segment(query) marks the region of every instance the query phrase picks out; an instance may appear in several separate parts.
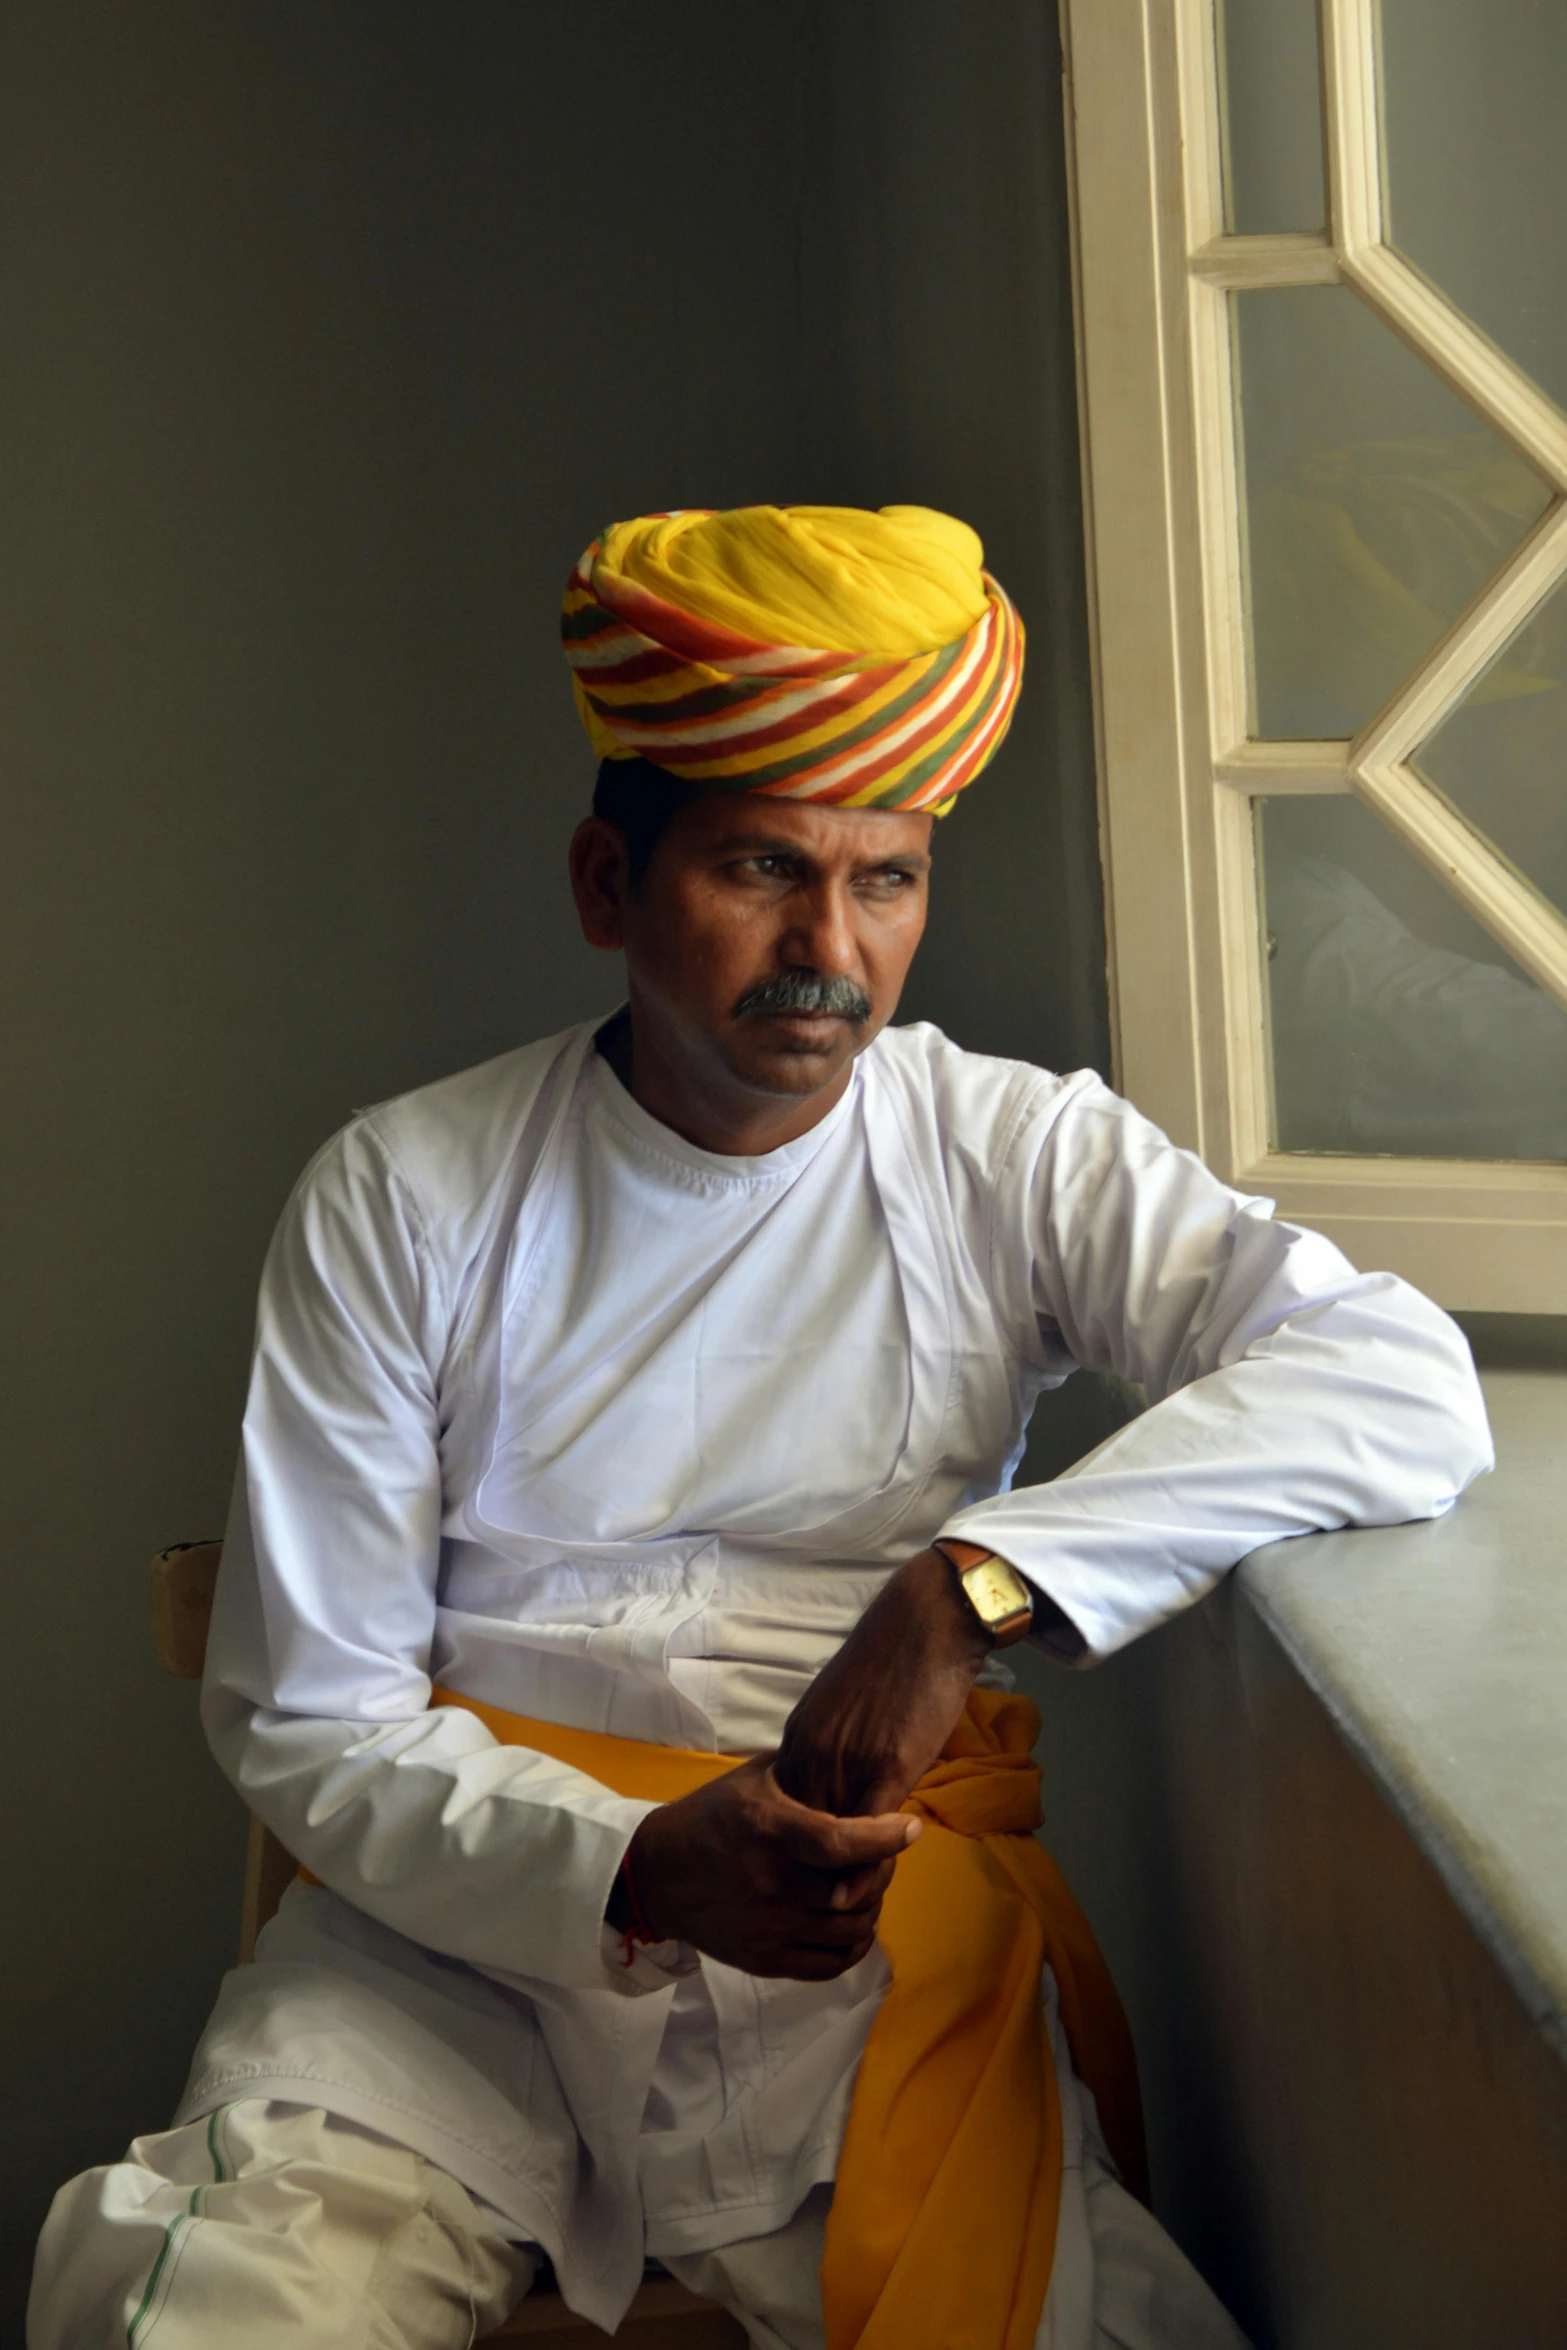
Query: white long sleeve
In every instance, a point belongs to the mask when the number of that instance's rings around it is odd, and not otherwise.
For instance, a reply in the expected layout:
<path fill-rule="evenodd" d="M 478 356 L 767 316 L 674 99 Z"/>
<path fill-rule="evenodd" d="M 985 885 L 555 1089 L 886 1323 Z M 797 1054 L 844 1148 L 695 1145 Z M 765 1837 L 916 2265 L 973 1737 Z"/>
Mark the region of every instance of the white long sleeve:
<path fill-rule="evenodd" d="M 1453 1322 L 1412 1287 L 1388 1274 L 1359 1274 L 1325 1238 L 1274 1219 L 1269 1202 L 1232 1191 L 1093 1077 L 1077 1077 L 1025 1121 L 996 1180 L 990 1278 L 1020 1350 L 1048 1371 L 1066 1357 L 1143 1383 L 1152 1407 L 1056 1481 L 991 1497 L 952 1514 L 942 1531 L 989 1545 L 1050 1596 L 1079 1631 L 1085 1663 L 1107 1655 L 1202 1595 L 1230 1567 L 1260 1544 L 1307 1531 L 1434 1517 L 1494 1461 L 1484 1407 L 1467 1344 Z"/>
<path fill-rule="evenodd" d="M 428 1709 L 442 1521 L 441 1430 L 436 1388 L 452 1312 L 412 1194 L 374 1121 L 360 1120 L 319 1154 L 286 1208 L 264 1272 L 240 1474 L 227 1532 L 208 1653 L 202 1715 L 216 1756 L 246 1801 L 299 1860 L 350 1902 L 429 1948 L 505 1973 L 578 1988 L 647 1988 L 665 1978 L 643 1965 L 627 1975 L 606 1968 L 601 1930 L 605 1904 L 627 1842 L 650 1805 L 619 1799 L 594 1780 L 529 1750 L 501 1745 L 463 1708 Z"/>

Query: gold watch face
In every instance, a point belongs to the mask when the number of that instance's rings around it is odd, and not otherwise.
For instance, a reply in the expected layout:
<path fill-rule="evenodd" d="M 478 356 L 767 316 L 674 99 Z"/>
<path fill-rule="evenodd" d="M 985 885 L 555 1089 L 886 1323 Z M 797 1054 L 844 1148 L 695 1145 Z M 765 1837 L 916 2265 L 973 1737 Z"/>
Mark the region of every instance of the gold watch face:
<path fill-rule="evenodd" d="M 961 1577 L 965 1593 L 986 1627 L 994 1630 L 1032 1612 L 1032 1598 L 1028 1587 L 1010 1563 L 992 1556 L 963 1570 Z"/>

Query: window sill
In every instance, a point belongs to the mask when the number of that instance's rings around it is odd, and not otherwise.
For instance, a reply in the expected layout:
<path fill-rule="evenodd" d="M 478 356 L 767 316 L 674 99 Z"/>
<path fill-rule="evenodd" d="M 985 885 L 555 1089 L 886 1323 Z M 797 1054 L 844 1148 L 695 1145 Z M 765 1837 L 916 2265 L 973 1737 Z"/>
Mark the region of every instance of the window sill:
<path fill-rule="evenodd" d="M 1239 1571 L 1246 1593 L 1508 1977 L 1536 2026 L 1567 2055 L 1567 1508 L 1567 1370 L 1515 1369 L 1483 1373 L 1499 1463 L 1442 1522 L 1305 1537 L 1255 1553 Z"/>

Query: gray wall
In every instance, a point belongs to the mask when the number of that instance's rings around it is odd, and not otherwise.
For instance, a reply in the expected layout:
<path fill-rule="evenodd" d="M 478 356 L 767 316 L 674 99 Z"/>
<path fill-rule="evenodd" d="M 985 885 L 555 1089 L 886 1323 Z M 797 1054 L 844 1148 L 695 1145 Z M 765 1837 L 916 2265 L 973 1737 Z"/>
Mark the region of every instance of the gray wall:
<path fill-rule="evenodd" d="M 1043 1695 L 1050 1842 L 1097 1928 L 1136 2027 L 1160 2211 L 1264 2350 L 1560 2350 L 1567 2324 L 1567 2071 L 1236 1582 L 1204 1606 L 1086 1677 L 1054 1676 Z"/>
<path fill-rule="evenodd" d="M 21 0 L 0 21 L 0 753 L 5 781 L 6 1500 L 9 1626 L 0 2090 L 0 2338 L 10 2340 L 32 2235 L 54 2182 L 164 2120 L 236 1928 L 242 1821 L 201 1750 L 191 1690 L 161 1681 L 149 1651 L 144 1564 L 157 1546 L 222 1524 L 259 1255 L 292 1174 L 349 1109 L 611 1004 L 616 977 L 573 938 L 559 872 L 590 778 L 553 635 L 565 570 L 602 521 L 653 505 L 801 498 L 942 503 L 975 521 L 1031 626 L 1029 687 L 1013 743 L 942 834 L 935 927 L 907 1005 L 976 1046 L 1106 1066 L 1054 13 L 1027 0 L 630 5 L 250 0 Z M 1060 1405 L 1042 1460 L 1096 1432 L 1093 1396 Z"/>

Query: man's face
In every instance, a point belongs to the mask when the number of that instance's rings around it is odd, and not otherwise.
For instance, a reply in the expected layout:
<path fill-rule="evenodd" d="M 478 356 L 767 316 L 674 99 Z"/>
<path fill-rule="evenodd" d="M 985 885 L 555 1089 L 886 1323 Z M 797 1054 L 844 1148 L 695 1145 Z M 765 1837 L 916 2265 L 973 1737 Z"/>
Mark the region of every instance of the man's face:
<path fill-rule="evenodd" d="M 843 809 L 714 790 L 682 810 L 659 841 L 636 895 L 619 892 L 617 937 L 592 929 L 578 865 L 578 900 L 593 943 L 624 946 L 635 1017 L 656 1027 L 664 1055 L 701 1082 L 719 1082 L 755 1096 L 808 1098 L 831 1084 L 892 1016 L 925 924 L 932 820 L 928 814 Z"/>

